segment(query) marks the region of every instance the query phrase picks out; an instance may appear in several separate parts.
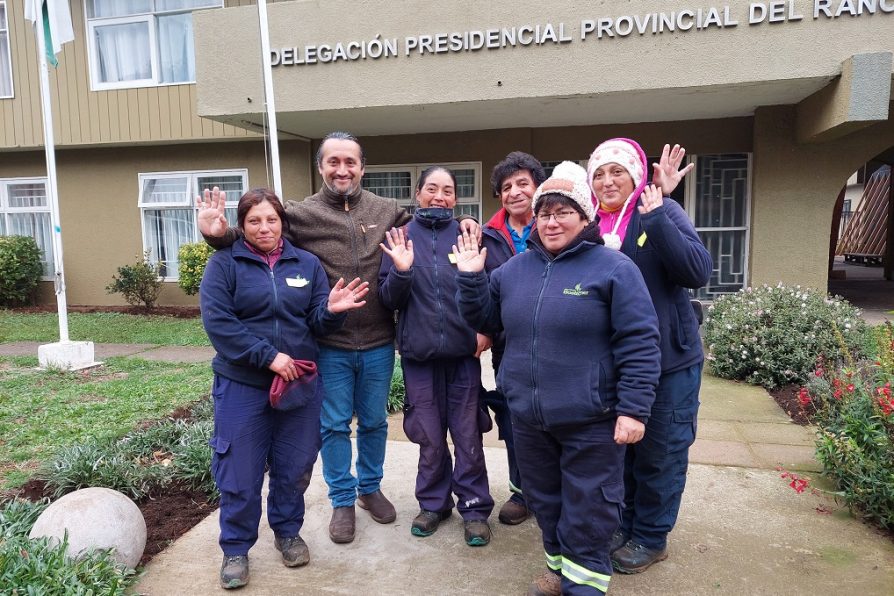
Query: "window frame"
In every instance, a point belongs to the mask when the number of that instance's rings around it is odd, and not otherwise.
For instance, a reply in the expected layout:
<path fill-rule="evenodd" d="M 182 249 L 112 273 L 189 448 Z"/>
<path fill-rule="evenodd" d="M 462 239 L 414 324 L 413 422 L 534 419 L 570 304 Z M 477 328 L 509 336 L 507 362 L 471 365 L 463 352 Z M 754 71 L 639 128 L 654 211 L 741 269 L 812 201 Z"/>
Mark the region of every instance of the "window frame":
<path fill-rule="evenodd" d="M 396 199 L 401 206 L 410 212 L 416 207 L 415 196 L 415 185 L 422 171 L 431 166 L 443 166 L 452 170 L 465 169 L 474 169 L 475 196 L 471 200 L 457 196 L 457 202 L 454 210 L 462 205 L 478 207 L 479 221 L 483 216 L 482 161 L 471 162 L 454 162 L 399 164 L 385 164 L 367 165 L 364 169 L 364 177 L 371 173 L 385 173 L 408 172 L 411 176 L 411 193 L 406 205 L 403 200 Z"/>
<path fill-rule="evenodd" d="M 248 168 L 225 168 L 223 169 L 147 172 L 138 173 L 138 198 L 137 205 L 140 211 L 140 223 L 142 251 L 151 250 L 147 242 L 145 219 L 145 211 L 154 211 L 176 209 L 190 210 L 194 213 L 192 230 L 193 234 L 191 242 L 199 242 L 202 238 L 198 230 L 197 208 L 195 204 L 195 196 L 203 190 L 198 187 L 198 179 L 213 176 L 242 176 L 243 192 L 249 190 Z M 144 182 L 149 179 L 157 180 L 164 179 L 176 179 L 186 177 L 189 190 L 185 199 L 177 202 L 151 203 L 143 201 Z M 232 197 L 228 193 L 225 207 L 235 209 L 238 204 L 239 197 Z M 165 282 L 175 282 L 179 281 L 179 276 L 173 276 L 165 275 L 160 278 Z"/>
<path fill-rule="evenodd" d="M 224 7 L 224 0 L 215 0 L 218 5 L 186 9 L 155 11 L 124 16 L 108 17 L 90 17 L 90 0 L 86 0 L 83 5 L 86 33 L 86 42 L 88 53 L 89 78 L 91 91 L 104 91 L 126 89 L 134 89 L 196 84 L 195 80 L 187 81 L 165 82 L 160 81 L 159 51 L 157 29 L 158 16 L 169 16 L 187 13 L 191 14 L 197 11 L 219 9 Z M 100 70 L 98 61 L 99 53 L 94 35 L 95 28 L 107 25 L 127 24 L 147 21 L 149 28 L 149 34 L 151 78 L 128 81 L 106 82 L 99 80 Z"/>
<path fill-rule="evenodd" d="M 725 226 L 711 227 L 695 225 L 697 189 L 697 180 L 692 173 L 692 180 L 685 182 L 685 201 L 684 208 L 689 219 L 697 233 L 702 231 L 721 232 L 740 231 L 744 232 L 743 262 L 742 260 L 743 274 L 742 289 L 750 287 L 750 254 L 752 230 L 752 219 L 753 197 L 752 189 L 754 172 L 753 167 L 753 152 L 740 151 L 742 152 L 727 152 L 731 154 L 745 154 L 747 159 L 746 169 L 745 202 L 744 226 Z M 697 173 L 699 154 L 691 154 L 686 157 L 684 165 L 690 163 L 694 164 L 693 171 Z M 724 155 L 724 153 L 708 153 L 702 155 Z M 709 298 L 701 300 L 710 303 L 714 301 Z"/>
<path fill-rule="evenodd" d="M 0 4 L 4 9 L 5 24 L 0 23 L 0 32 L 6 32 L 6 37 L 7 55 L 9 58 L 9 63 L 7 67 L 10 84 L 10 95 L 0 95 L 0 100 L 5 99 L 15 99 L 15 83 L 13 77 L 11 46 L 9 19 L 9 9 L 6 0 L 0 0 Z M 0 69 L 4 66 L 0 65 Z"/>
<path fill-rule="evenodd" d="M 48 253 L 48 263 L 55 266 L 55 257 L 52 242 L 52 219 L 48 183 L 48 179 L 44 177 L 22 177 L 20 178 L 0 178 L 0 218 L 4 219 L 4 229 L 8 232 L 10 228 L 7 217 L 10 214 L 46 213 L 50 215 L 49 229 L 50 246 L 45 249 Z M 9 202 L 9 186 L 20 184 L 42 184 L 47 197 L 47 205 L 36 207 L 10 207 Z M 54 281 L 53 271 L 46 275 L 41 275 L 41 281 Z M 4 236 L 11 235 L 4 232 Z"/>

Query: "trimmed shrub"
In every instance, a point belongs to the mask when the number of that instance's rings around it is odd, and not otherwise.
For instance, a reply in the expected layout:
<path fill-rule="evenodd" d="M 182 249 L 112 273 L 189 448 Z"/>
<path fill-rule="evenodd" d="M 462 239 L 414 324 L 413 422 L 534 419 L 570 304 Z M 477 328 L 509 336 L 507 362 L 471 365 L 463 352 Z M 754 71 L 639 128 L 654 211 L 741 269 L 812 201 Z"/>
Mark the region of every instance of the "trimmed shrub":
<path fill-rule="evenodd" d="M 43 273 L 41 261 L 41 252 L 33 238 L 24 236 L 0 236 L 0 306 L 15 306 L 33 303 L 37 286 Z"/>
<path fill-rule="evenodd" d="M 833 479 L 849 507 L 867 520 L 887 529 L 894 529 L 894 404 L 892 389 L 894 382 L 894 329 L 888 324 L 875 328 L 874 339 L 877 350 L 875 358 L 857 362 L 851 361 L 844 366 L 826 366 L 821 360 L 799 397 L 803 408 L 814 411 L 813 418 L 819 427 L 817 434 L 817 457 L 823 466 L 825 474 Z"/>
<path fill-rule="evenodd" d="M 162 286 L 162 280 L 160 276 L 160 264 L 152 264 L 149 259 L 150 251 L 147 250 L 133 265 L 126 265 L 118 268 L 117 275 L 113 276 L 113 282 L 106 287 L 107 293 L 111 294 L 118 293 L 122 294 L 127 303 L 136 306 L 142 304 L 150 309 L 154 307 Z"/>
<path fill-rule="evenodd" d="M 388 397 L 387 404 L 387 412 L 394 413 L 402 410 L 404 405 L 406 395 L 403 374 L 399 358 L 396 359 Z"/>
<path fill-rule="evenodd" d="M 184 291 L 188 295 L 194 295 L 198 293 L 201 281 L 203 277 L 206 264 L 208 260 L 215 250 L 205 242 L 189 243 L 181 245 L 178 255 L 179 267 L 179 279 L 178 284 Z"/>
<path fill-rule="evenodd" d="M 750 288 L 718 298 L 708 310 L 705 327 L 705 342 L 708 353 L 707 358 L 713 374 L 720 377 L 740 380 L 770 388 L 785 384 L 805 382 L 820 355 L 833 362 L 841 359 L 846 351 L 854 355 L 861 354 L 865 346 L 867 329 L 857 309 L 841 298 L 798 286 L 790 287 L 781 285 Z"/>

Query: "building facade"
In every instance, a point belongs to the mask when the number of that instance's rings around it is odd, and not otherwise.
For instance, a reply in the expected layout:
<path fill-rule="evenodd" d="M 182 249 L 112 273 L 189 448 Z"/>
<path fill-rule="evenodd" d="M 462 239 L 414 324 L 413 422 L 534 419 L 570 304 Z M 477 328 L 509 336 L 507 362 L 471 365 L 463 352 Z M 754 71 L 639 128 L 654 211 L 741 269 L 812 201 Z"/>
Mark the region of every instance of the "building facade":
<path fill-rule="evenodd" d="M 894 42 L 894 0 L 788 0 L 725 3 L 655 2 L 431 2 L 407 0 L 400 2 L 274 2 L 267 8 L 285 198 L 306 197 L 320 186 L 312 158 L 321 137 L 330 130 L 347 130 L 361 137 L 368 161 L 364 186 L 411 206 L 416 175 L 429 163 L 449 164 L 459 176 L 459 210 L 486 219 L 500 206 L 487 181 L 493 165 L 513 149 L 531 152 L 549 166 L 565 159 L 584 161 L 598 142 L 616 135 L 637 139 L 650 155 L 658 155 L 664 143 L 682 143 L 697 166 L 674 197 L 684 205 L 714 257 L 715 272 L 701 296 L 708 298 L 748 285 L 782 282 L 826 288 L 829 238 L 836 199 L 852 173 L 868 160 L 894 147 L 891 98 Z M 66 45 L 52 79 L 61 213 L 70 303 L 111 304 L 120 299 L 103 291 L 117 268 L 145 250 L 163 263 L 166 283 L 162 304 L 193 303 L 176 287 L 176 247 L 197 238 L 192 197 L 202 187 L 217 183 L 235 200 L 244 188 L 271 185 L 262 135 L 266 124 L 257 10 L 253 2 L 209 0 L 71 0 L 76 42 Z M 0 0 L 0 233 L 48 234 L 48 209 L 40 190 L 44 176 L 35 44 L 20 0 Z"/>

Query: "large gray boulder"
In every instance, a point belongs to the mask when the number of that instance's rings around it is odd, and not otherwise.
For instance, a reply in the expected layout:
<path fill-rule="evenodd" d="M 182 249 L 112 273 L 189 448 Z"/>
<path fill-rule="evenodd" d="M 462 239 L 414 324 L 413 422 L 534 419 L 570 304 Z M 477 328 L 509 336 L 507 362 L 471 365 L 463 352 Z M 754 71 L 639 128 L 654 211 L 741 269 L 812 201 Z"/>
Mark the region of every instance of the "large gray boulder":
<path fill-rule="evenodd" d="M 107 488 L 92 487 L 75 491 L 64 496 L 53 503 L 40 515 L 29 534 L 29 538 L 50 537 L 61 540 L 67 530 L 68 542 L 67 555 L 77 557 L 91 549 L 112 549 L 115 559 L 129 568 L 136 568 L 145 548 L 147 536 L 146 524 L 138 507 L 127 497 L 121 493 Z"/>

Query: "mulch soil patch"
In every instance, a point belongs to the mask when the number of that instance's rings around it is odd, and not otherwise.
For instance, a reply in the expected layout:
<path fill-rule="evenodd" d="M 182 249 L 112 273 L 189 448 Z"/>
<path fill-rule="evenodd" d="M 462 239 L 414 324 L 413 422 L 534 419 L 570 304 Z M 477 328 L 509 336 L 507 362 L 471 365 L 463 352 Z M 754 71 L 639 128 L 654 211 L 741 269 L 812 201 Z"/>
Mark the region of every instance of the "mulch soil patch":
<path fill-rule="evenodd" d="M 200 310 L 198 306 L 157 306 L 150 309 L 143 306 L 90 306 L 68 305 L 68 312 L 90 313 L 113 312 L 134 315 L 168 316 L 175 318 L 195 318 L 200 316 Z M 58 310 L 56 305 L 38 305 L 12 309 L 17 312 L 28 313 L 54 313 Z"/>
<path fill-rule="evenodd" d="M 779 406 L 787 413 L 794 423 L 802 426 L 806 426 L 812 424 L 812 417 L 815 412 L 815 407 L 811 404 L 804 408 L 797 397 L 802 385 L 795 384 L 788 384 L 768 391 Z"/>

